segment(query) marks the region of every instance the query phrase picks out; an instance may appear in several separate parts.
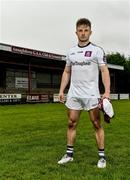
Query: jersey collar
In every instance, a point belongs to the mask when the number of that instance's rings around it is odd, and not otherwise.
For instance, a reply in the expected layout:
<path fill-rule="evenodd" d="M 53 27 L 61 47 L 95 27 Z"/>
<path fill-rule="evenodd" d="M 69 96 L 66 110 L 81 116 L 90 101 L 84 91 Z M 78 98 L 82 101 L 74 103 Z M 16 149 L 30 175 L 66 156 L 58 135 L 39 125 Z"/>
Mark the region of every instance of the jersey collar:
<path fill-rule="evenodd" d="M 78 43 L 78 47 L 82 48 L 86 47 L 90 44 L 92 43 L 90 41 L 87 45 L 83 46 L 80 46 Z"/>

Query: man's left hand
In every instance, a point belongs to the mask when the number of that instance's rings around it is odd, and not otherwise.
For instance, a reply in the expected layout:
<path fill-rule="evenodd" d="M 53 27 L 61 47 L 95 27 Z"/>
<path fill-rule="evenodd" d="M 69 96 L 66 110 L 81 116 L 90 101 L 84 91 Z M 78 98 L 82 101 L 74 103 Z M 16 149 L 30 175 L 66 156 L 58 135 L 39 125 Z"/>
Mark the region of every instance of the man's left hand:
<path fill-rule="evenodd" d="M 105 98 L 110 99 L 110 94 L 111 93 L 105 92 L 102 97 L 102 99 Z"/>

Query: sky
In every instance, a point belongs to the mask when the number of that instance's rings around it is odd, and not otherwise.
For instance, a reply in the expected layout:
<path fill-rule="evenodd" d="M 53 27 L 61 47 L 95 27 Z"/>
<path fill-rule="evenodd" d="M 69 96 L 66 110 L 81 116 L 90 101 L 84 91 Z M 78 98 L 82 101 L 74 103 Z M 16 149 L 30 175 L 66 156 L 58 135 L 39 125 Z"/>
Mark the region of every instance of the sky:
<path fill-rule="evenodd" d="M 29 48 L 44 51 L 65 55 L 71 47 L 77 44 L 77 38 L 75 32 L 76 31 L 75 26 L 77 20 L 83 17 L 87 18 L 91 21 L 92 25 L 92 33 L 90 41 L 99 46 L 103 47 L 106 53 L 114 53 L 118 52 L 126 56 L 130 56 L 130 0 L 58 0 L 5 0 L 0 0 L 0 42 L 3 43 Z"/>

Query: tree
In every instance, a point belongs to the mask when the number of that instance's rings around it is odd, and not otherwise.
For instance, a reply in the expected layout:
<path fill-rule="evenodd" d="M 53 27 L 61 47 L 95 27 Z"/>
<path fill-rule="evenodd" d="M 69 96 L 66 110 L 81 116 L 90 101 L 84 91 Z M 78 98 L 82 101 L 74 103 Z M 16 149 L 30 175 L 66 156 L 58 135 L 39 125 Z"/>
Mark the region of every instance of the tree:
<path fill-rule="evenodd" d="M 115 53 L 109 54 L 106 56 L 107 60 L 108 63 L 113 64 L 120 65 L 124 66 L 126 62 L 126 59 L 123 54 L 122 56 L 121 54 L 117 52 L 118 53 L 113 54 Z"/>
<path fill-rule="evenodd" d="M 124 66 L 124 71 L 121 77 L 123 78 L 124 85 L 123 90 L 125 93 L 130 93 L 130 56 L 129 58 L 125 58 L 125 56 L 120 54 L 121 53 L 116 52 L 118 53 L 107 54 L 106 58 L 108 63 L 118 65 Z M 121 80 L 122 82 L 122 79 Z"/>
<path fill-rule="evenodd" d="M 130 92 L 130 60 L 127 60 L 125 66 L 124 65 L 125 71 L 125 77 L 126 85 L 126 89 L 128 89 L 129 94 Z"/>

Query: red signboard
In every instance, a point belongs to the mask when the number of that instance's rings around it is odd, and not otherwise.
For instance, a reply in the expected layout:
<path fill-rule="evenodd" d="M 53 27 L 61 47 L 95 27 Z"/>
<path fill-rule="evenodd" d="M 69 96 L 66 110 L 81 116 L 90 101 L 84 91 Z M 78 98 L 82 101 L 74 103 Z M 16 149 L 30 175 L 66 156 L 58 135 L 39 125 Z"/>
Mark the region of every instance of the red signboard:
<path fill-rule="evenodd" d="M 49 102 L 49 96 L 46 94 L 29 94 L 31 95 L 27 95 L 27 100 L 25 101 L 30 102 Z"/>
<path fill-rule="evenodd" d="M 31 49 L 19 47 L 13 46 L 11 46 L 11 51 L 15 53 L 23 54 L 33 56 L 45 58 L 51 59 L 62 60 L 63 58 L 63 56 L 61 55 L 56 54 L 52 53 L 45 52 Z"/>

